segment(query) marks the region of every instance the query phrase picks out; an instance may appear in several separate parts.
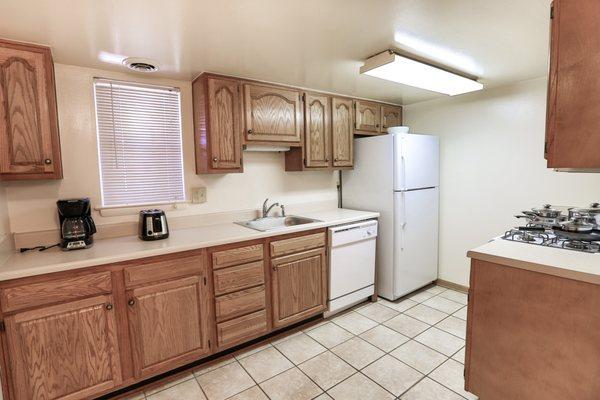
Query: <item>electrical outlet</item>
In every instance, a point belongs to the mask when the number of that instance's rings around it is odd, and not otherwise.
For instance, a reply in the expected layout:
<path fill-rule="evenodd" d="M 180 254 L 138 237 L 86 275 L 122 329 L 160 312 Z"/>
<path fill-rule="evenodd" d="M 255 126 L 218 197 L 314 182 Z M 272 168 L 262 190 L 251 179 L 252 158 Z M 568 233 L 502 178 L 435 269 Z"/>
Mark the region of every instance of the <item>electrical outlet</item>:
<path fill-rule="evenodd" d="M 192 203 L 195 204 L 205 203 L 207 198 L 207 191 L 206 187 L 200 187 L 198 188 L 193 188 L 192 191 Z"/>

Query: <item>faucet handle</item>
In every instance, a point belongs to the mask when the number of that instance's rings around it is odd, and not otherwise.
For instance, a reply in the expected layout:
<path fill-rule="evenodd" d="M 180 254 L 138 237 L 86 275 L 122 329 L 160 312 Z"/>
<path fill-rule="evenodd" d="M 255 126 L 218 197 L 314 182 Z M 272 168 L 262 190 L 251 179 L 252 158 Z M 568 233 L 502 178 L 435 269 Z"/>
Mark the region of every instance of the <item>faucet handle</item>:
<path fill-rule="evenodd" d="M 281 212 L 281 216 L 284 217 L 286 216 L 285 207 L 286 206 L 282 204 L 281 206 L 280 204 Z"/>

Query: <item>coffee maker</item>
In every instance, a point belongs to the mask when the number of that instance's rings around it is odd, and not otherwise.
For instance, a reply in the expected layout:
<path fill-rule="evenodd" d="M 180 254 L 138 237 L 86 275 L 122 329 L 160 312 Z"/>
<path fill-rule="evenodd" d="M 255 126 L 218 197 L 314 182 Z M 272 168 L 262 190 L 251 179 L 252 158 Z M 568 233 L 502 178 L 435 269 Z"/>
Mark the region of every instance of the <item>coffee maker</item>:
<path fill-rule="evenodd" d="M 61 241 L 60 246 L 62 250 L 72 250 L 92 247 L 93 239 L 92 235 L 97 231 L 93 220 L 91 216 L 91 207 L 89 198 L 83 198 L 81 199 L 70 199 L 57 201 L 57 205 L 61 232 Z"/>

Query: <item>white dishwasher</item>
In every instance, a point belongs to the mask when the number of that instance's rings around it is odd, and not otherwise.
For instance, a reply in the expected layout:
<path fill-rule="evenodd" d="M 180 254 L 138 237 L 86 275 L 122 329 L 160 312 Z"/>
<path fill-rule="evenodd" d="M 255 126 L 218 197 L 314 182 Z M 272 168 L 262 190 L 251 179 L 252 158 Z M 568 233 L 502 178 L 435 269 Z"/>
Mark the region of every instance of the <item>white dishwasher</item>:
<path fill-rule="evenodd" d="M 329 316 L 360 302 L 374 294 L 375 272 L 376 241 L 378 224 L 375 219 L 361 222 L 329 228 L 329 261 L 330 269 L 328 309 L 324 316 Z"/>

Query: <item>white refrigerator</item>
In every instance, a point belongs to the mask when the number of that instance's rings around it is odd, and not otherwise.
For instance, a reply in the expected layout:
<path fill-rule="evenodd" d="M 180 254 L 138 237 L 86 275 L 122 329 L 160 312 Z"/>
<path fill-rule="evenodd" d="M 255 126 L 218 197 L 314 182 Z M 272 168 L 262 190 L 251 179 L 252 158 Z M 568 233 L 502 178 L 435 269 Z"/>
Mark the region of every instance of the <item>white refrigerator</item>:
<path fill-rule="evenodd" d="M 355 169 L 342 172 L 342 204 L 344 208 L 374 211 L 380 212 L 376 267 L 378 294 L 386 299 L 395 300 L 436 280 L 438 275 L 439 164 L 439 140 L 437 136 L 406 133 L 396 133 L 355 140 Z"/>

